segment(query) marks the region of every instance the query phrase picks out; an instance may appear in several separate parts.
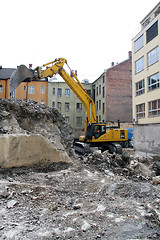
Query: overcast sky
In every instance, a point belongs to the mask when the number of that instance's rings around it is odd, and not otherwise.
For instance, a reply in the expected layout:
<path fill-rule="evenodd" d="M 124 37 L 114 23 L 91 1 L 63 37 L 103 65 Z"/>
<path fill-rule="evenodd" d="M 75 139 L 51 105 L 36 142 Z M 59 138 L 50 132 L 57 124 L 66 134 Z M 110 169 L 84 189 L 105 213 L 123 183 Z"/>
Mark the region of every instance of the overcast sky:
<path fill-rule="evenodd" d="M 1 31 L 0 44 L 0 64 L 2 67 L 15 68 L 19 65 L 32 63 L 34 68 L 40 66 L 57 58 L 62 57 L 67 59 L 69 66 L 73 69 L 78 71 L 78 76 L 80 80 L 87 79 L 92 82 L 98 78 L 102 74 L 104 70 L 110 67 L 112 62 L 118 63 L 128 59 L 128 51 L 132 50 L 131 42 L 133 35 L 140 26 L 140 22 L 155 6 L 160 1 L 156 0 L 104 0 L 22 0 L 0 0 L 0 15 Z"/>

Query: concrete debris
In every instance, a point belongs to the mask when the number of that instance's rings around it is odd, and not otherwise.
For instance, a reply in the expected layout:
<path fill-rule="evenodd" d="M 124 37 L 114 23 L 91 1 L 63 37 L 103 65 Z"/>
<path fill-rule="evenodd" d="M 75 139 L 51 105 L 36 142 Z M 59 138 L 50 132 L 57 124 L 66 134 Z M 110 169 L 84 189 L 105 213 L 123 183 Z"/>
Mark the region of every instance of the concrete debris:
<path fill-rule="evenodd" d="M 17 100 L 0 101 L 0 114 L 1 148 L 0 153 L 1 158 L 3 153 L 3 162 L 1 159 L 0 175 L 0 239 L 28 239 L 32 240 L 41 239 L 67 239 L 80 240 L 93 239 L 110 240 L 115 239 L 119 240 L 138 239 L 160 239 L 160 186 L 159 182 L 160 176 L 159 172 L 160 168 L 159 159 L 137 155 L 134 155 L 134 150 L 129 149 L 120 154 L 111 154 L 107 151 L 101 153 L 97 148 L 92 152 L 84 156 L 76 155 L 72 149 L 72 129 L 61 114 L 55 108 L 51 109 L 46 106 L 35 103 L 30 104 Z M 56 156 L 59 152 L 65 154 L 72 163 L 63 160 L 63 155 Z M 53 155 L 57 160 L 51 160 L 51 151 L 55 151 Z M 24 160 L 23 167 L 19 167 L 19 162 Z M 34 165 L 30 164 L 29 154 L 32 158 Z M 12 161 L 12 169 L 7 164 Z M 37 155 L 36 149 L 40 152 L 40 156 Z M 24 145 L 28 143 L 28 147 L 25 149 Z M 16 157 L 14 164 L 12 160 Z"/>
<path fill-rule="evenodd" d="M 58 109 L 54 108 L 50 108 L 45 105 L 41 105 L 34 102 L 30 104 L 16 99 L 10 99 L 6 100 L 0 100 L 0 167 L 14 167 L 49 164 L 60 162 L 64 162 L 71 163 L 71 158 L 68 156 L 72 154 L 73 130 L 68 122 L 63 115 L 59 113 Z"/>
<path fill-rule="evenodd" d="M 152 183 L 155 184 L 160 184 L 160 176 L 156 176 L 152 178 Z"/>
<path fill-rule="evenodd" d="M 13 208 L 18 202 L 15 200 L 9 200 L 11 201 L 7 202 L 7 208 Z"/>

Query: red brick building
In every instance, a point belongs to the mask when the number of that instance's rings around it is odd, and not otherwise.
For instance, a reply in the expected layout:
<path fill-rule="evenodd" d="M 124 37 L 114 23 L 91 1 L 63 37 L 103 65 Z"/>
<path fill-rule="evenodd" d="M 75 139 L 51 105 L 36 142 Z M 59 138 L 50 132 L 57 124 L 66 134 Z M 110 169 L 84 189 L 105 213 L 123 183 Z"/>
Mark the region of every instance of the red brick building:
<path fill-rule="evenodd" d="M 112 67 L 106 70 L 105 75 L 105 85 L 106 89 L 105 94 L 105 121 L 108 122 L 117 122 L 117 120 L 120 120 L 120 122 L 124 122 L 131 123 L 132 121 L 132 52 L 129 52 L 129 58 L 126 60 L 118 64 L 114 65 L 114 63 L 112 63 Z"/>

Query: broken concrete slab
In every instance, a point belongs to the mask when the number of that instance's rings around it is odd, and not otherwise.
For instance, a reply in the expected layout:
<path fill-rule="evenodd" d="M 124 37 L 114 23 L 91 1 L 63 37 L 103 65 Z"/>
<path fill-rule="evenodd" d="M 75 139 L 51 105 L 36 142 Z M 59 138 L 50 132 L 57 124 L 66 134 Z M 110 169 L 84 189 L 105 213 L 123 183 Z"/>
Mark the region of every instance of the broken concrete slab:
<path fill-rule="evenodd" d="M 72 162 L 69 156 L 73 156 L 72 145 L 74 136 L 73 135 L 73 130 L 70 124 L 60 112 L 55 108 L 49 108 L 48 106 L 35 102 L 29 103 L 16 99 L 6 99 L 0 101 L 0 167 L 6 168 L 12 167 L 16 167 L 38 165 L 43 165 L 61 162 L 65 162 L 70 163 Z"/>
<path fill-rule="evenodd" d="M 55 163 L 60 162 L 64 162 L 71 163 L 71 159 L 69 157 L 62 144 L 58 142 L 58 148 L 42 136 L 37 134 L 28 135 L 24 134 L 7 135 L 3 134 L 4 135 L 0 135 L 0 166 L 3 168 L 18 167 L 25 166 L 42 165 Z"/>

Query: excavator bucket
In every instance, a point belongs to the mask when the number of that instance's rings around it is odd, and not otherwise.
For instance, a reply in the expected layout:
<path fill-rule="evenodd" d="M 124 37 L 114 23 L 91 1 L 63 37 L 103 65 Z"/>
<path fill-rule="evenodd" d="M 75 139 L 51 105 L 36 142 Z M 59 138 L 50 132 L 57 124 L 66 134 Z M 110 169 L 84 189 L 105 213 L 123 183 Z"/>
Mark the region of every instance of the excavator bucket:
<path fill-rule="evenodd" d="M 19 85 L 22 81 L 26 80 L 27 81 L 31 81 L 33 79 L 34 75 L 32 71 L 28 69 L 25 65 L 21 65 L 19 66 L 18 66 L 16 70 L 12 73 L 10 80 L 10 93 L 14 91 Z"/>

